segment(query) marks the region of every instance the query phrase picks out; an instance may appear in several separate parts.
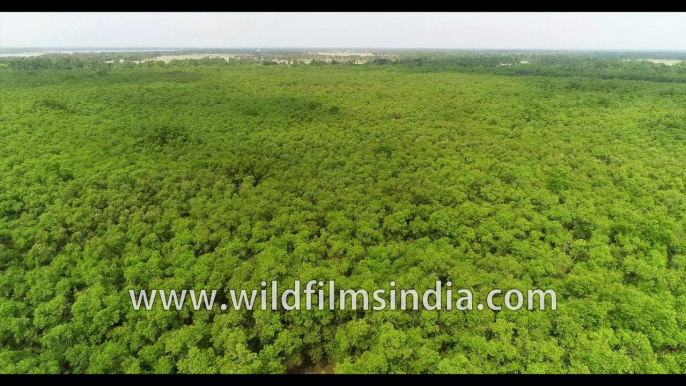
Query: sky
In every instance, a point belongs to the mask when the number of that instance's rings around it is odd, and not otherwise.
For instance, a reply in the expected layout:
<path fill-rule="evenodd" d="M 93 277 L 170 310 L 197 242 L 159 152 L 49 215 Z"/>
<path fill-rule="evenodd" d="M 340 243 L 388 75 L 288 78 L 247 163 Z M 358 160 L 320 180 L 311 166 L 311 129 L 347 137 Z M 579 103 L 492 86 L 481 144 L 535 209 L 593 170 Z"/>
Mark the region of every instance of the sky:
<path fill-rule="evenodd" d="M 8 47 L 169 48 L 241 48 L 245 47 L 284 48 L 314 47 L 339 48 L 433 48 L 474 49 L 584 49 L 607 50 L 686 50 L 686 13 L 0 13 L 0 47 Z"/>

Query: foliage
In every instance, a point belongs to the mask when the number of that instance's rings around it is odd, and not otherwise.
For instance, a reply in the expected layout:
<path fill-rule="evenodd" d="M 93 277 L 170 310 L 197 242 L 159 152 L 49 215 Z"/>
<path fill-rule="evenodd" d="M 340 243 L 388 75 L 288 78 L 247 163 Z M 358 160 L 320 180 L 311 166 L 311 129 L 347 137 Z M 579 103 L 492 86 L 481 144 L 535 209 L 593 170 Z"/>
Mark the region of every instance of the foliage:
<path fill-rule="evenodd" d="M 556 77 L 510 77 L 488 74 L 407 71 L 383 64 L 364 66 L 191 65 L 181 64 L 62 70 L 3 69 L 0 80 L 0 373 L 282 373 L 307 364 L 333 364 L 337 373 L 685 373 L 686 366 L 686 84 Z M 341 288 L 386 288 L 392 279 L 402 288 L 432 288 L 435 280 L 449 280 L 483 299 L 492 288 L 552 288 L 559 294 L 557 311 L 226 311 L 133 311 L 128 289 L 202 289 L 257 288 L 262 280 L 335 280 Z"/>
<path fill-rule="evenodd" d="M 660 82 L 673 82 L 686 83 L 686 61 L 680 61 L 673 65 L 652 62 L 648 60 L 628 59 L 621 57 L 605 57 L 566 55 L 542 55 L 524 54 L 514 55 L 492 54 L 470 55 L 447 55 L 434 54 L 421 56 L 402 57 L 395 61 L 385 60 L 375 60 L 372 64 L 384 64 L 397 66 L 423 72 L 453 71 L 458 72 L 487 73 L 516 76 L 586 77 L 590 78 L 640 80 Z"/>

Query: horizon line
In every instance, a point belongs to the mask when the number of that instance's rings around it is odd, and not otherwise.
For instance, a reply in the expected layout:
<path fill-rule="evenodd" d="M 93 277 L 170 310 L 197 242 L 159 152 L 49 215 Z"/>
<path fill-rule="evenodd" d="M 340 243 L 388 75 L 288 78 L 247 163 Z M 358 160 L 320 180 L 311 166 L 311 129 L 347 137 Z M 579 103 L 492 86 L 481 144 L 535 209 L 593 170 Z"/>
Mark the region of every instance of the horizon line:
<path fill-rule="evenodd" d="M 385 50 L 502 50 L 523 51 L 527 50 L 532 51 L 663 51 L 686 52 L 686 48 L 673 49 L 673 48 L 658 49 L 638 48 L 482 48 L 452 47 L 368 47 L 342 46 L 293 46 L 289 47 L 249 46 L 213 47 L 189 46 L 0 46 L 0 49 L 96 49 L 168 49 L 184 50 L 197 49 L 340 49 L 377 50 L 387 49 Z"/>

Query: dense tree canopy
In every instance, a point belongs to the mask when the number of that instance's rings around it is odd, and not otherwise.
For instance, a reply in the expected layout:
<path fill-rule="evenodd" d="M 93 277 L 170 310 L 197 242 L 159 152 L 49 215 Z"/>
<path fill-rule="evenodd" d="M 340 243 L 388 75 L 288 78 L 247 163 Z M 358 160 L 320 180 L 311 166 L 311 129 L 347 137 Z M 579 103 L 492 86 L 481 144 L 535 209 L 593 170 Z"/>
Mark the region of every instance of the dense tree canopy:
<path fill-rule="evenodd" d="M 278 373 L 325 365 L 340 373 L 685 373 L 686 361 L 686 84 L 626 80 L 413 71 L 406 66 L 290 66 L 183 62 L 61 70 L 55 65 L 25 70 L 12 59 L 0 74 L 0 373 Z M 314 278 L 353 288 L 386 288 L 390 279 L 407 288 L 431 288 L 436 280 L 449 280 L 483 298 L 492 288 L 553 288 L 558 294 L 558 310 L 534 311 L 260 311 L 134 311 L 127 290 L 144 288 L 197 289 L 257 288 L 262 280 L 305 281 Z M 636 68 L 637 79 L 648 76 Z"/>

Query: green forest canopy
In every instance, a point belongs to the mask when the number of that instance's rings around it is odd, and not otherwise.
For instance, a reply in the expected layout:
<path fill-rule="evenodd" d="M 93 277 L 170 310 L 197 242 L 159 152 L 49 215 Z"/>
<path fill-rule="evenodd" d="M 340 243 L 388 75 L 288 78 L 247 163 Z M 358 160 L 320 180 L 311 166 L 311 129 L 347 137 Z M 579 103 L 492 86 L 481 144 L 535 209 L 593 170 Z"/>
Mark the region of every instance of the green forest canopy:
<path fill-rule="evenodd" d="M 416 71 L 415 65 L 287 66 L 191 61 L 76 69 L 22 69 L 9 59 L 0 77 L 0 373 L 279 373 L 328 364 L 338 373 L 685 373 L 686 365 L 686 84 L 577 77 L 509 76 L 441 71 Z M 262 280 L 305 281 L 315 278 L 351 288 L 383 288 L 392 279 L 402 288 L 431 288 L 436 280 L 449 280 L 483 298 L 492 288 L 552 288 L 559 294 L 557 311 L 256 311 L 133 311 L 128 289 L 202 289 L 257 288 Z M 647 76 L 639 66 L 626 72 L 639 79 Z"/>

